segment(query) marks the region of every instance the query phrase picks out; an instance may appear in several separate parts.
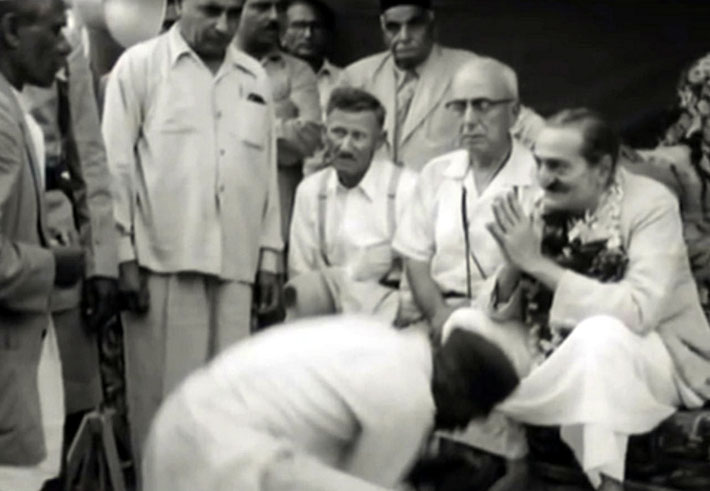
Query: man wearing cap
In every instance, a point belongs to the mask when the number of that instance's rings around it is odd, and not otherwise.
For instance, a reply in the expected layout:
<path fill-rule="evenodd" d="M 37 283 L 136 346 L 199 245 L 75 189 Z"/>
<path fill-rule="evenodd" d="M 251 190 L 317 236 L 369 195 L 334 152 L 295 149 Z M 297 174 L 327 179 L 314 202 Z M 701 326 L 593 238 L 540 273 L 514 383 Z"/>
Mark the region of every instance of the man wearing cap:
<path fill-rule="evenodd" d="M 278 172 L 283 238 L 287 242 L 295 190 L 303 175 L 303 161 L 314 153 L 321 143 L 321 111 L 316 76 L 307 63 L 281 50 L 279 44 L 287 0 L 245 0 L 242 16 L 235 42 L 240 49 L 261 62 L 269 77 L 276 115 L 275 133 L 277 138 Z"/>
<path fill-rule="evenodd" d="M 404 257 L 413 302 L 404 295 L 399 323 L 408 324 L 422 317 L 436 334 L 456 306 L 475 299 L 482 284 L 504 261 L 503 253 L 485 226 L 492 218 L 491 205 L 495 196 L 515 188 L 523 195 L 528 195 L 534 183 L 535 160 L 530 151 L 512 136 L 511 131 L 518 117 L 520 107 L 516 74 L 511 68 L 491 58 L 473 57 L 454 74 L 447 100 L 442 103 L 459 130 L 459 149 L 433 159 L 422 171 L 411 202 L 395 235 L 392 247 Z"/>
<path fill-rule="evenodd" d="M 435 19 L 430 0 L 380 0 L 380 19 L 383 35 L 388 51 L 370 56 L 352 64 L 344 70 L 341 82 L 367 90 L 375 95 L 386 104 L 388 116 L 385 126 L 388 134 L 388 143 L 386 150 L 392 160 L 420 172 L 428 161 L 452 150 L 455 146 L 456 117 L 443 106 L 451 99 L 452 74 L 462 65 L 477 57 L 473 52 L 443 47 L 435 41 Z M 513 127 L 513 134 L 524 143 L 530 143 L 543 122 L 540 117 L 523 107 Z"/>
<path fill-rule="evenodd" d="M 268 77 L 258 62 L 231 45 L 242 11 L 243 0 L 182 0 L 179 21 L 164 34 L 126 50 L 113 69 L 107 88 L 103 128 L 110 170 L 114 181 L 114 208 L 119 237 L 119 285 L 127 312 L 123 315 L 129 417 L 136 463 L 151 419 L 162 398 L 190 372 L 235 341 L 250 335 L 252 296 L 261 309 L 271 309 L 279 296 L 277 275 L 282 247 L 280 228 L 273 131 L 273 108 Z"/>
<path fill-rule="evenodd" d="M 490 408 L 513 391 L 518 382 L 515 370 L 498 347 L 476 334 L 455 329 L 440 349 L 433 351 L 428 337 L 420 330 L 396 331 L 385 324 L 366 317 L 342 316 L 305 320 L 266 331 L 238 345 L 189 378 L 165 403 L 155 420 L 147 443 L 143 472 L 146 491 L 190 491 L 198 489 L 254 491 L 288 490 L 293 491 L 370 491 L 396 488 L 412 465 L 431 430 L 461 427 L 473 418 L 487 414 Z"/>

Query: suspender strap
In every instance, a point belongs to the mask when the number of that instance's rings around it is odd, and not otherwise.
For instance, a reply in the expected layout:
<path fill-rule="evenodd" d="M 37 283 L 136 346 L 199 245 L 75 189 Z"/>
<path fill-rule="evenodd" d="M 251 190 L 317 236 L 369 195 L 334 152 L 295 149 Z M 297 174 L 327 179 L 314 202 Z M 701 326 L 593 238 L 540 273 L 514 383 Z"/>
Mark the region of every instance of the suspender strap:
<path fill-rule="evenodd" d="M 323 170 L 320 180 L 318 196 L 317 222 L 318 232 L 319 249 L 323 260 L 326 266 L 331 266 L 327 256 L 326 231 L 326 222 L 328 198 L 328 183 L 330 175 L 333 171 L 331 167 Z"/>

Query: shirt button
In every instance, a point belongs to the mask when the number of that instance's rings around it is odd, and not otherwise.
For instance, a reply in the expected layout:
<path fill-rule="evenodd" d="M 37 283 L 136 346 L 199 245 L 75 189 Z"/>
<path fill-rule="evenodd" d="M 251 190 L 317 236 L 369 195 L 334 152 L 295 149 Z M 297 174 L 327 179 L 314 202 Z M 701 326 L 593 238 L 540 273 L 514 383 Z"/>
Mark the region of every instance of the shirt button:
<path fill-rule="evenodd" d="M 217 111 L 215 115 L 217 119 L 220 119 L 222 117 L 222 113 L 221 111 Z"/>
<path fill-rule="evenodd" d="M 224 149 L 220 149 L 219 154 L 220 152 L 220 156 L 224 156 L 226 152 L 225 151 Z"/>

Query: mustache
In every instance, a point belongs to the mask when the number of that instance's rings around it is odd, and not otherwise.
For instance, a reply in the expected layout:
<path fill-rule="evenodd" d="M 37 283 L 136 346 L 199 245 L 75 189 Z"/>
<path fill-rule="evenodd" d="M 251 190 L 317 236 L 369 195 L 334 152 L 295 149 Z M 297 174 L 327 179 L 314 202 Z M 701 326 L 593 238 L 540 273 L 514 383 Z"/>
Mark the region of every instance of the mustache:
<path fill-rule="evenodd" d="M 569 187 L 563 184 L 560 181 L 556 180 L 544 187 L 545 192 L 546 191 L 553 192 L 564 192 L 569 190 Z"/>
<path fill-rule="evenodd" d="M 272 21 L 274 20 L 270 21 L 263 27 L 267 30 L 274 30 L 278 31 L 280 27 L 280 24 L 276 21 Z"/>

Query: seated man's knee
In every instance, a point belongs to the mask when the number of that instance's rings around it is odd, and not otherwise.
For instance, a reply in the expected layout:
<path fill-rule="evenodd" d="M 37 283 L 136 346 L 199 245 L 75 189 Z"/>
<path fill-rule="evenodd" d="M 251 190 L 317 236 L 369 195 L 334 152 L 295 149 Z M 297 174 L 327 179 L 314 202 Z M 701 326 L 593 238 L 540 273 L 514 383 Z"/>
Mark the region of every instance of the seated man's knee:
<path fill-rule="evenodd" d="M 284 300 L 288 320 L 336 313 L 335 302 L 330 288 L 321 272 L 315 271 L 300 275 L 290 280 L 284 287 Z"/>
<path fill-rule="evenodd" d="M 630 330 L 625 324 L 618 319 L 614 317 L 606 315 L 597 315 L 585 319 L 574 328 L 565 342 L 566 343 L 574 344 L 576 348 L 586 353 L 604 353 L 608 354 L 611 350 L 625 346 L 634 339 L 637 335 Z"/>

